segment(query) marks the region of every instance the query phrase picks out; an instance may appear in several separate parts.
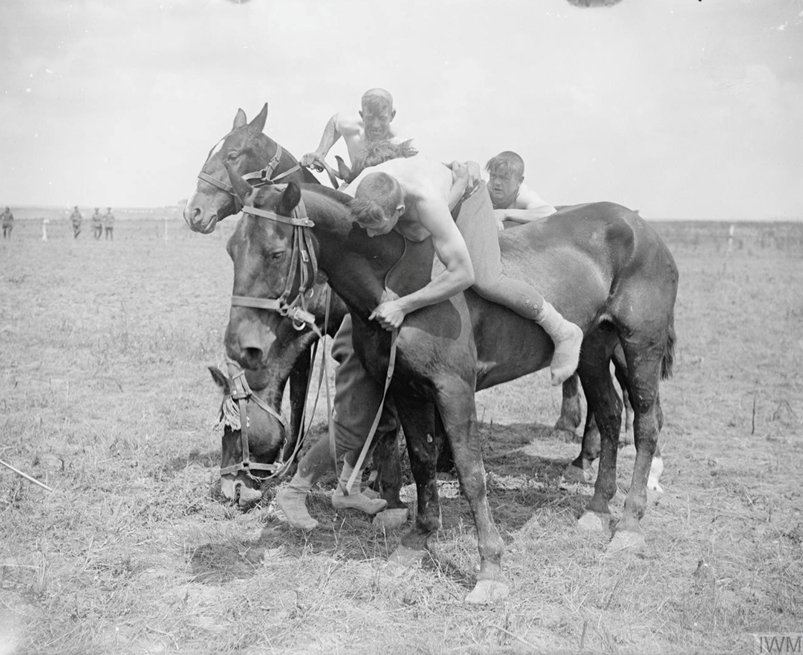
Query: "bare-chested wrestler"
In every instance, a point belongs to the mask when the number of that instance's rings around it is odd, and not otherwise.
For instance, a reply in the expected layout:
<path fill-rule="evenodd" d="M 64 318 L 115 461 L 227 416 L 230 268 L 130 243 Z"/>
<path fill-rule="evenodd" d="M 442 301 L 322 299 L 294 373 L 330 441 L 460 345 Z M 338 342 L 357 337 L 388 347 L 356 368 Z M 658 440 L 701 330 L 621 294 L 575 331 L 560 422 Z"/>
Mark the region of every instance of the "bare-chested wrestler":
<path fill-rule="evenodd" d="M 401 140 L 395 127 L 391 124 L 395 117 L 396 111 L 393 106 L 393 98 L 389 92 L 378 87 L 364 92 L 361 101 L 361 110 L 357 113 L 340 112 L 332 116 L 327 123 L 317 149 L 304 155 L 300 162 L 302 166 L 311 166 L 321 171 L 320 162 L 324 161 L 327 155 L 336 142 L 342 137 L 347 147 L 350 163 L 354 164 L 356 158 L 364 149 L 366 142 L 375 141 L 389 141 L 400 144 Z"/>
<path fill-rule="evenodd" d="M 399 328 L 408 313 L 445 300 L 470 287 L 483 297 L 503 305 L 541 325 L 556 345 L 551 366 L 553 384 L 561 384 L 576 370 L 583 333 L 579 327 L 567 321 L 529 284 L 507 277 L 502 273 L 498 231 L 490 199 L 479 179 L 479 166 L 454 163 L 450 167 L 418 155 L 407 158 L 394 158 L 394 145 L 378 143 L 368 145 L 358 158 L 357 171 L 362 167 L 359 159 L 364 158 L 367 165 L 344 191 L 353 196 L 352 211 L 355 220 L 372 237 L 396 230 L 408 239 L 418 242 L 431 236 L 436 254 L 445 268 L 421 289 L 403 297 L 385 299 L 370 316 L 388 330 Z M 351 322 L 347 316 L 333 343 L 332 353 L 340 363 L 336 370 L 336 394 L 333 420 L 337 454 L 348 453 L 340 481 L 342 485 L 355 461 L 353 455 L 362 447 L 381 402 L 383 387 L 368 375 L 354 352 L 351 340 Z M 301 459 L 296 475 L 277 495 L 277 502 L 292 526 L 312 530 L 318 523 L 307 512 L 305 500 L 314 483 L 330 466 L 328 441 L 322 438 Z M 332 504 L 375 513 L 383 509 L 384 501 L 368 498 L 360 493 L 345 496 L 339 488 L 333 496 Z M 456 221 L 450 211 L 463 200 Z"/>
<path fill-rule="evenodd" d="M 535 191 L 524 184 L 524 160 L 514 151 L 504 151 L 489 160 L 485 167 L 489 175 L 488 190 L 492 203 L 497 224 L 500 230 L 540 219 L 555 213 L 555 208 L 543 200 Z"/>

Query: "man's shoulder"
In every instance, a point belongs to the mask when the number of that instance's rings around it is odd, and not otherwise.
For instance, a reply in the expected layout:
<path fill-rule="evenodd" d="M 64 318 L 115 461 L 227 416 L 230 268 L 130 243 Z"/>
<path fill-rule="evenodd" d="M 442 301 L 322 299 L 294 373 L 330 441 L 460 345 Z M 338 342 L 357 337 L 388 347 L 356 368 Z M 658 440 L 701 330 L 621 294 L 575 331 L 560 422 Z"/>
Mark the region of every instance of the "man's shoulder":
<path fill-rule="evenodd" d="M 339 131 L 344 135 L 349 134 L 359 133 L 363 126 L 361 117 L 357 114 L 350 112 L 339 112 L 333 116 L 334 123 Z"/>
<path fill-rule="evenodd" d="M 530 209 L 549 205 L 540 196 L 537 192 L 522 183 L 519 189 L 512 208 L 521 209 Z"/>

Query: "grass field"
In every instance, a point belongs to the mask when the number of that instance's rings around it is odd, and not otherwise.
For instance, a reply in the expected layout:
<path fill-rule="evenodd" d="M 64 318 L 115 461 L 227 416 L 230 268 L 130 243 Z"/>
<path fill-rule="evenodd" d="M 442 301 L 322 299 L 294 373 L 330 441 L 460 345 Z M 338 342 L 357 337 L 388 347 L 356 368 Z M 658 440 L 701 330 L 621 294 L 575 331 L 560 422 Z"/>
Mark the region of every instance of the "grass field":
<path fill-rule="evenodd" d="M 678 344 L 674 378 L 662 384 L 664 493 L 642 521 L 648 545 L 639 551 L 605 555 L 606 538 L 579 532 L 575 524 L 591 489 L 561 485 L 560 474 L 579 446 L 552 429 L 561 399 L 545 372 L 478 394 L 491 501 L 506 547 L 504 565 L 512 594 L 496 607 L 464 606 L 478 559 L 472 521 L 462 498 L 443 500 L 443 530 L 431 540 L 431 556 L 419 567 L 403 570 L 385 562 L 401 535 L 378 533 L 359 513 L 334 513 L 323 487 L 312 495 L 310 507 L 323 526 L 311 534 L 295 533 L 275 518 L 268 500 L 244 514 L 216 496 L 219 434 L 215 424 L 219 397 L 205 366 L 221 363 L 232 268 L 223 248 L 231 220 L 210 236 L 192 235 L 177 221 L 118 220 L 114 242 L 70 238 L 67 225 L 52 225 L 49 242 L 41 242 L 41 222 L 18 220 L 11 240 L 0 243 L 0 458 L 53 487 L 51 493 L 0 467 L 0 654 L 313 653 L 758 653 L 754 634 L 803 633 L 803 249 L 803 224 L 739 224 L 729 251 L 727 224 L 657 223 L 674 253 L 682 275 L 676 313 Z M 619 452 L 619 485 L 626 490 L 632 470 L 633 451 Z M 319 410 L 315 435 L 324 430 Z M 621 492 L 612 505 L 621 512 Z"/>

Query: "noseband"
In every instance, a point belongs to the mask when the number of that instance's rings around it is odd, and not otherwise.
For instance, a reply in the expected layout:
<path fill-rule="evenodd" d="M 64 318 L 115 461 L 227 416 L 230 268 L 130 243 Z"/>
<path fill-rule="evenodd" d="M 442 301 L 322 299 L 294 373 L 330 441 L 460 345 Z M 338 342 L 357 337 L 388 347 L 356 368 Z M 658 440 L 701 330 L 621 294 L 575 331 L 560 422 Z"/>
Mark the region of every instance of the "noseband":
<path fill-rule="evenodd" d="M 283 151 L 281 145 L 277 143 L 274 155 L 266 167 L 255 172 L 244 174 L 243 179 L 255 186 L 261 186 L 275 183 L 301 169 L 300 163 L 279 174 L 274 177 L 274 172 L 279 164 Z M 206 173 L 202 170 L 197 177 L 228 194 L 233 198 L 235 207 L 235 213 L 237 213 L 242 209 L 242 205 L 233 188 L 229 183 L 218 179 Z"/>
<path fill-rule="evenodd" d="M 306 292 L 315 282 L 318 270 L 317 261 L 309 228 L 314 227 L 314 223 L 307 217 L 303 198 L 292 212 L 292 216 L 285 216 L 251 206 L 243 206 L 243 213 L 293 226 L 293 239 L 291 259 L 286 277 L 285 288 L 278 298 L 269 299 L 246 296 L 232 295 L 231 305 L 273 311 L 291 319 L 295 328 L 300 331 L 308 326 L 321 336 L 313 314 L 306 309 Z M 287 300 L 292 291 L 298 277 L 298 287 L 294 297 L 288 304 Z"/>

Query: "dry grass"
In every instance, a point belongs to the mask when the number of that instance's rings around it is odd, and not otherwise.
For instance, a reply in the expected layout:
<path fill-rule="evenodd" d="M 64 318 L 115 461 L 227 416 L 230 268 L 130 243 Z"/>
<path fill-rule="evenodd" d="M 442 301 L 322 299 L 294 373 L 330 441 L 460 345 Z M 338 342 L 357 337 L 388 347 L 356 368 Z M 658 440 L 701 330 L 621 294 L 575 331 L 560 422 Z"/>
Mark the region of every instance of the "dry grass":
<path fill-rule="evenodd" d="M 358 513 L 334 513 L 323 487 L 312 496 L 311 510 L 323 526 L 310 536 L 291 531 L 274 518 L 267 501 L 245 514 L 216 498 L 218 435 L 214 426 L 218 395 L 204 366 L 220 362 L 232 272 L 219 234 L 200 238 L 171 223 L 166 244 L 161 223 L 118 221 L 114 244 L 57 234 L 43 244 L 38 223 L 17 222 L 13 241 L 0 243 L 0 435 L 0 457 L 55 488 L 51 494 L 0 468 L 0 653 L 10 653 L 389 653 L 749 652 L 754 632 L 803 632 L 803 523 L 799 474 L 803 460 L 803 303 L 802 228 L 750 227 L 729 255 L 722 242 L 726 228 L 663 225 L 682 272 L 677 312 L 679 343 L 675 378 L 662 386 L 666 493 L 642 521 L 649 544 L 641 551 L 607 556 L 604 537 L 581 534 L 575 525 L 589 489 L 560 486 L 560 471 L 578 449 L 549 427 L 557 416 L 560 398 L 543 373 L 479 394 L 494 514 L 507 547 L 504 565 L 512 589 L 508 600 L 492 608 L 466 607 L 461 600 L 472 585 L 477 546 L 467 506 L 462 499 L 443 500 L 443 530 L 432 540 L 431 557 L 414 569 L 400 569 L 385 562 L 400 535 L 377 533 Z M 634 455 L 626 449 L 620 455 L 620 487 L 627 489 Z M 529 480 L 523 489 L 504 489 L 504 475 Z"/>

